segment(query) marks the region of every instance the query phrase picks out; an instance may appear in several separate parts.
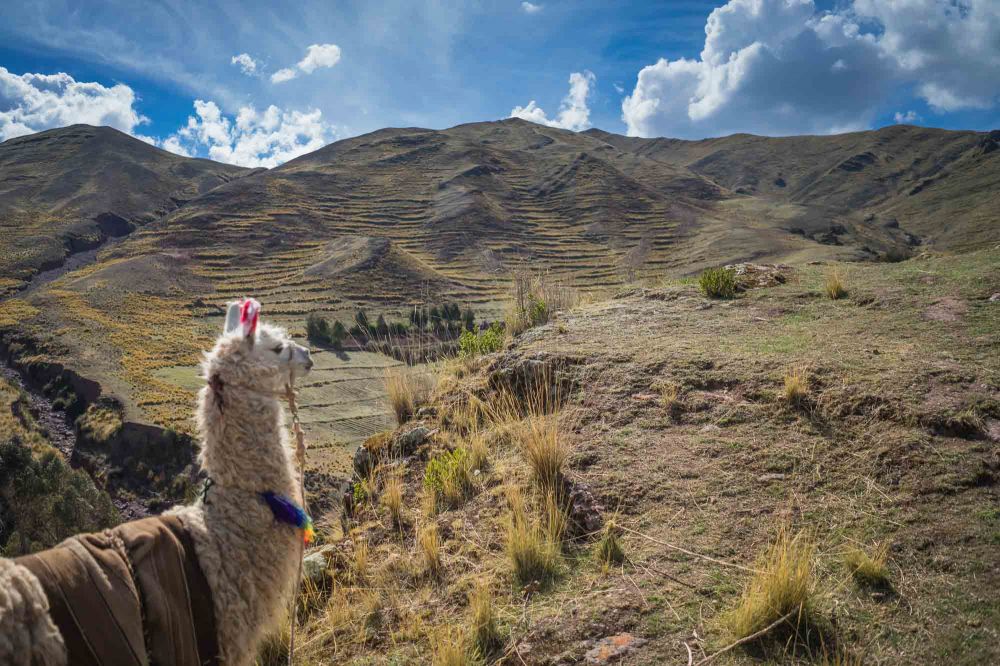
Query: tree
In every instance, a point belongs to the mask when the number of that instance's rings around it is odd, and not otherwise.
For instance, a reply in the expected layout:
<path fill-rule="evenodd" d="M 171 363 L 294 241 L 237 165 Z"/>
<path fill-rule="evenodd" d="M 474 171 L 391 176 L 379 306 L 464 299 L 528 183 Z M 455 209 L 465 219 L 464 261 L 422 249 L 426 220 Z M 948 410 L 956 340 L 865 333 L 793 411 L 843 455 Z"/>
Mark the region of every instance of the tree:
<path fill-rule="evenodd" d="M 336 349 L 340 349 L 344 340 L 347 336 L 347 331 L 344 325 L 338 320 L 336 320 L 333 325 L 330 334 L 330 336 L 332 343 Z"/>
<path fill-rule="evenodd" d="M 387 323 L 383 314 L 379 314 L 376 325 L 376 332 L 378 336 L 384 338 L 388 336 L 389 329 Z"/>
<path fill-rule="evenodd" d="M 307 316 L 306 325 L 307 338 L 314 343 L 323 344 L 329 344 L 331 341 L 331 333 L 329 323 L 326 318 L 314 312 Z"/>
<path fill-rule="evenodd" d="M 466 308 L 464 312 L 462 317 L 465 329 L 470 332 L 475 330 L 475 318 L 473 310 L 470 308 Z"/>
<path fill-rule="evenodd" d="M 363 309 L 358 309 L 355 315 L 355 321 L 357 325 L 363 333 L 368 334 L 370 330 L 369 320 L 367 315 Z"/>

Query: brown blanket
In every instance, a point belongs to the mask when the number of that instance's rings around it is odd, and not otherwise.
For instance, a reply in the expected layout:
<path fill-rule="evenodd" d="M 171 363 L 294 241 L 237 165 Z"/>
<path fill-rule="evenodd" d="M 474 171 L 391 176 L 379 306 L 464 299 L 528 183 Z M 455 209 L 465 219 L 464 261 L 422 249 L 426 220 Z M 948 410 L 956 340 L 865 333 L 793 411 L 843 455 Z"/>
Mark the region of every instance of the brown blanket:
<path fill-rule="evenodd" d="M 49 550 L 16 559 L 17 563 L 29 569 L 38 578 L 48 598 L 51 616 L 63 635 L 68 654 L 68 664 L 75 666 L 146 666 L 155 665 L 200 666 L 219 663 L 214 613 L 210 589 L 199 565 L 190 536 L 176 516 L 161 516 L 127 523 L 101 533 L 78 535 Z"/>

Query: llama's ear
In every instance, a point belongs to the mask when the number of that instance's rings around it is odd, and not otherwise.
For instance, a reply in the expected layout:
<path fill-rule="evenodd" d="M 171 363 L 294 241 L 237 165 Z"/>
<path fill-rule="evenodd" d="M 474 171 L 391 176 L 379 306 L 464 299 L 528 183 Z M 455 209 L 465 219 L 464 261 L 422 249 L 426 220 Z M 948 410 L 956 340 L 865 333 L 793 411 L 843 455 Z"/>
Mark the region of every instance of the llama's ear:
<path fill-rule="evenodd" d="M 224 328 L 224 334 L 229 334 L 234 332 L 239 328 L 241 311 L 241 301 L 234 301 L 229 303 Z"/>
<path fill-rule="evenodd" d="M 242 328 L 243 336 L 252 344 L 254 340 L 258 324 L 261 307 L 260 303 L 256 299 L 248 298 L 242 302 L 240 312 L 240 324 Z"/>

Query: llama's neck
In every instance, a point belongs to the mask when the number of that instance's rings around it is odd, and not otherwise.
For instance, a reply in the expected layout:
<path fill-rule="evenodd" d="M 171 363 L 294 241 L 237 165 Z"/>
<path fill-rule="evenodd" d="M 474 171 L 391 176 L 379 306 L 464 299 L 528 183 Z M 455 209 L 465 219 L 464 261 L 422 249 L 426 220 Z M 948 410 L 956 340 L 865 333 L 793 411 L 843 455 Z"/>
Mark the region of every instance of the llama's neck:
<path fill-rule="evenodd" d="M 200 401 L 201 420 L 204 425 L 204 441 L 201 459 L 203 467 L 215 484 L 221 487 L 257 492 L 271 491 L 291 496 L 297 484 L 292 464 L 292 453 L 284 421 L 284 412 L 275 396 L 233 388 L 227 390 L 226 400 L 221 412 L 215 404 L 205 400 Z"/>

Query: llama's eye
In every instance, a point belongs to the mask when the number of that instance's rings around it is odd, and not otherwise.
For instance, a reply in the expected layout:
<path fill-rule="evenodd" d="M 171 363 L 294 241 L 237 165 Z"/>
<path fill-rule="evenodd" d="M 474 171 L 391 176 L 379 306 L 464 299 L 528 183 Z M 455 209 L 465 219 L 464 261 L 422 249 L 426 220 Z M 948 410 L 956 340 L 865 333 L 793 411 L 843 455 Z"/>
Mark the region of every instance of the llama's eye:
<path fill-rule="evenodd" d="M 280 345 L 273 347 L 272 350 L 275 354 L 279 354 L 283 351 L 284 347 L 284 345 Z"/>

